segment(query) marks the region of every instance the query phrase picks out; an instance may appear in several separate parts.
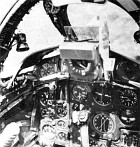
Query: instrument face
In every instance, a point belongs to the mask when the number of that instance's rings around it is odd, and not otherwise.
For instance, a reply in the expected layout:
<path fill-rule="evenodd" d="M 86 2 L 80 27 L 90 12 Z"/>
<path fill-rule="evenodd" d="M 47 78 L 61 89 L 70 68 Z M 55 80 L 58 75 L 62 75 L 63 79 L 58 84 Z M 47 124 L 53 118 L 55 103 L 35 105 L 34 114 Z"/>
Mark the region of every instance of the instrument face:
<path fill-rule="evenodd" d="M 118 76 L 120 80 L 125 81 L 125 82 L 129 80 L 134 81 L 136 81 L 140 79 L 140 75 L 139 74 L 140 70 L 140 66 L 137 64 L 128 60 L 121 60 L 116 67 L 116 71 Z"/>
<path fill-rule="evenodd" d="M 138 98 L 136 92 L 132 90 L 128 89 L 125 90 L 120 92 L 120 93 L 119 97 L 122 104 L 123 105 L 127 107 L 132 107 L 136 105 L 137 104 L 137 100 Z"/>
<path fill-rule="evenodd" d="M 88 89 L 86 85 L 82 84 L 78 84 L 74 86 L 72 91 L 73 97 L 74 95 L 75 100 L 77 100 L 81 101 L 86 99 L 88 94 Z"/>
<path fill-rule="evenodd" d="M 48 100 L 50 97 L 50 96 L 49 92 L 43 92 L 40 96 L 40 102 L 42 105 L 47 106 L 48 102 Z"/>
<path fill-rule="evenodd" d="M 107 87 L 109 86 L 105 84 L 100 84 L 96 86 L 94 91 L 93 92 L 93 98 L 96 103 L 101 106 L 107 106 L 111 104 L 112 100 L 112 91 L 111 87 Z"/>
<path fill-rule="evenodd" d="M 133 110 L 125 109 L 127 110 L 122 110 L 122 112 L 120 114 L 120 118 L 123 123 L 127 125 L 133 125 L 131 124 L 135 123 L 136 119 L 136 116 Z"/>
<path fill-rule="evenodd" d="M 98 133 L 105 133 L 112 132 L 112 131 L 114 128 L 114 122 L 112 118 L 108 115 L 104 113 L 100 113 L 100 114 L 95 115 L 93 119 L 93 125 L 95 129 Z"/>
<path fill-rule="evenodd" d="M 70 71 L 71 69 L 74 73 L 82 75 L 86 75 L 86 74 L 91 72 L 93 68 L 94 64 L 93 63 L 88 61 L 89 60 L 69 60 L 68 62 L 70 67 Z"/>
<path fill-rule="evenodd" d="M 65 117 L 67 114 L 67 110 L 68 110 L 67 106 L 67 102 L 62 102 L 64 101 L 56 103 L 56 114 L 60 117 Z"/>
<path fill-rule="evenodd" d="M 44 77 L 49 75 L 54 74 L 60 71 L 61 67 L 61 61 L 59 57 L 57 56 L 53 58 L 50 58 L 50 60 L 46 59 L 44 59 L 36 65 L 34 66 L 34 70 L 33 71 L 35 75 L 39 78 Z"/>
<path fill-rule="evenodd" d="M 47 75 L 51 75 L 51 74 L 55 73 L 55 65 L 53 64 L 46 64 L 48 63 L 42 65 L 41 76 L 43 77 Z"/>
<path fill-rule="evenodd" d="M 53 139 L 55 137 L 56 133 L 55 128 L 52 126 L 47 124 L 43 126 L 42 130 L 43 134 L 47 136 L 48 137 L 50 138 L 48 139 Z"/>
<path fill-rule="evenodd" d="M 64 129 L 65 127 L 66 129 L 66 122 L 62 120 L 60 120 L 57 122 L 57 126 Z"/>
<path fill-rule="evenodd" d="M 58 136 L 60 140 L 66 141 L 67 139 L 67 134 L 63 132 L 59 132 L 61 133 L 58 133 Z"/>

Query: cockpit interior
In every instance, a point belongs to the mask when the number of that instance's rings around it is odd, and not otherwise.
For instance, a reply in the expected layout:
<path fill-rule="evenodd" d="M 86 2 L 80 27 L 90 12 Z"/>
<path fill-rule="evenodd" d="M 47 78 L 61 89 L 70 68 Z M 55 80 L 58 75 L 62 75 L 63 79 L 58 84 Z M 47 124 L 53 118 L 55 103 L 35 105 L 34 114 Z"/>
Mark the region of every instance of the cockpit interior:
<path fill-rule="evenodd" d="M 10 8 L 0 20 L 0 93 L 0 147 L 140 147 L 140 50 L 140 0 L 12 0 Z M 12 65 L 4 74 L 7 61 L 16 63 L 21 61 L 15 69 Z M 6 77 L 7 71 L 13 73 Z M 21 60 L 20 54 L 25 57 Z M 8 55 L 14 53 L 12 58 Z"/>

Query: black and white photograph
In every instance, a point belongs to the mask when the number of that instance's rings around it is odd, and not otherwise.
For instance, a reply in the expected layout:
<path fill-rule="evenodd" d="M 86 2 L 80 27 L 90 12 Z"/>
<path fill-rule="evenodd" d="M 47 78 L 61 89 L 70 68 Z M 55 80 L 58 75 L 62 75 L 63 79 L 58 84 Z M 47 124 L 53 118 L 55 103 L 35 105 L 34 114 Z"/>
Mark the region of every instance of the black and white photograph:
<path fill-rule="evenodd" d="M 140 0 L 0 0 L 0 147 L 140 147 L 140 51 Z"/>

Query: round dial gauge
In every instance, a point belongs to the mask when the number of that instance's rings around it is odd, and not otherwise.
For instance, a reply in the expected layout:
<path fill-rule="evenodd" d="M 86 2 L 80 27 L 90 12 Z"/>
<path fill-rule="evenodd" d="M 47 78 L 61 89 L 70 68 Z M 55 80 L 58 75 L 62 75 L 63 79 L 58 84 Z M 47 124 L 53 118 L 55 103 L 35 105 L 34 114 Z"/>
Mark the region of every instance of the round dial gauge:
<path fill-rule="evenodd" d="M 42 109 L 41 112 L 41 116 L 43 117 L 47 116 L 51 118 L 55 116 L 55 110 L 53 108 L 49 107 L 50 108 Z"/>
<path fill-rule="evenodd" d="M 73 95 L 76 100 L 81 100 L 79 101 L 84 100 L 87 98 L 88 92 L 87 86 L 82 84 L 76 84 L 78 85 L 74 86 L 73 91 L 72 90 Z"/>
<path fill-rule="evenodd" d="M 47 115 L 47 109 L 42 109 L 41 111 L 41 115 L 42 117 Z"/>
<path fill-rule="evenodd" d="M 93 125 L 95 129 L 98 133 L 106 133 L 111 132 L 114 128 L 114 122 L 110 116 L 104 113 L 100 113 L 102 114 L 97 114 L 93 119 Z"/>
<path fill-rule="evenodd" d="M 65 128 L 66 126 L 66 122 L 62 120 L 60 120 L 57 122 L 57 126 L 61 128 Z"/>
<path fill-rule="evenodd" d="M 53 139 L 55 137 L 56 133 L 56 132 L 53 126 L 52 126 L 48 124 L 47 124 L 42 127 L 42 131 L 43 135 L 47 136 L 48 139 Z"/>
<path fill-rule="evenodd" d="M 58 133 L 58 136 L 60 140 L 66 141 L 67 139 L 67 134 L 63 132 L 59 132 L 61 133 Z"/>
<path fill-rule="evenodd" d="M 119 97 L 122 104 L 123 105 L 127 107 L 133 107 L 137 102 L 137 95 L 134 91 L 130 89 L 127 89 L 123 91 L 120 91 Z"/>
<path fill-rule="evenodd" d="M 40 96 L 40 101 L 41 105 L 46 106 L 47 106 L 48 100 L 50 96 L 49 97 L 49 92 L 43 92 Z"/>
<path fill-rule="evenodd" d="M 56 64 L 52 63 L 43 63 L 45 64 L 35 66 L 34 69 L 34 74 L 38 77 L 40 78 L 51 74 L 55 73 L 56 69 Z"/>
<path fill-rule="evenodd" d="M 103 106 L 107 106 L 112 102 L 111 89 L 108 85 L 104 84 L 101 84 L 97 85 L 94 91 L 93 97 L 95 102 L 99 105 Z"/>
<path fill-rule="evenodd" d="M 135 114 L 132 110 L 126 109 L 128 110 L 122 110 L 120 114 L 120 118 L 123 123 L 127 125 L 129 125 L 133 124 L 136 120 Z"/>
<path fill-rule="evenodd" d="M 65 117 L 67 114 L 67 110 L 68 112 L 67 107 L 67 102 L 65 102 L 61 101 L 63 102 L 58 102 L 56 105 L 56 112 L 59 117 Z"/>
<path fill-rule="evenodd" d="M 75 73 L 83 75 L 83 76 L 91 72 L 92 72 L 95 67 L 94 62 L 86 60 L 69 60 L 68 62 L 71 70 Z"/>
<path fill-rule="evenodd" d="M 127 81 L 129 80 L 136 81 L 140 78 L 139 71 L 140 73 L 140 66 L 137 64 L 129 61 L 125 61 L 123 60 L 119 62 L 116 68 L 117 74 L 120 79 L 126 82 Z"/>
<path fill-rule="evenodd" d="M 41 76 L 42 77 L 55 73 L 55 65 L 53 64 L 52 64 L 47 63 L 43 64 L 40 72 Z"/>

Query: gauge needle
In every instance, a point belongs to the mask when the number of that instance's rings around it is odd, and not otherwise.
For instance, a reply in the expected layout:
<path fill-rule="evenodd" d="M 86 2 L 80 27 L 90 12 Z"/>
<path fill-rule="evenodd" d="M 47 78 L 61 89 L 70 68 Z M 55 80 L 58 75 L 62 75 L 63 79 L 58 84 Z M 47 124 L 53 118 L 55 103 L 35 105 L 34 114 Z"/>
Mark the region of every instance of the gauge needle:
<path fill-rule="evenodd" d="M 98 92 L 94 92 L 97 94 L 101 96 L 104 95 Z M 112 96 L 106 94 L 103 96 L 107 97 L 111 97 Z"/>
<path fill-rule="evenodd" d="M 84 68 L 86 67 L 81 64 L 78 64 L 83 68 Z"/>
<path fill-rule="evenodd" d="M 102 93 L 96 92 L 95 91 L 96 94 L 102 96 Z"/>
<path fill-rule="evenodd" d="M 82 88 L 82 87 L 78 85 L 77 88 L 78 88 L 84 91 L 85 89 L 86 88 Z"/>
<path fill-rule="evenodd" d="M 48 67 L 44 66 L 43 67 L 42 65 L 43 69 L 48 70 Z"/>
<path fill-rule="evenodd" d="M 105 124 L 106 120 L 106 118 L 103 122 L 101 119 L 101 126 L 98 128 L 101 129 L 102 132 L 102 126 Z"/>
<path fill-rule="evenodd" d="M 105 97 L 112 97 L 109 95 L 105 94 Z"/>
<path fill-rule="evenodd" d="M 78 96 L 77 96 L 79 100 L 81 99 L 81 95 L 80 92 Z"/>
<path fill-rule="evenodd" d="M 101 97 L 100 103 L 101 102 L 103 102 L 103 94 L 98 92 L 94 92 Z"/>

